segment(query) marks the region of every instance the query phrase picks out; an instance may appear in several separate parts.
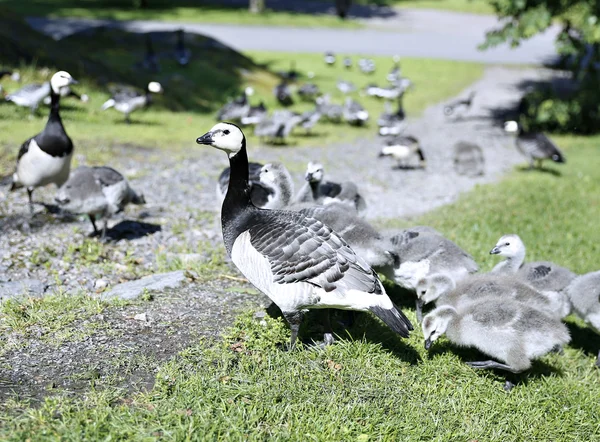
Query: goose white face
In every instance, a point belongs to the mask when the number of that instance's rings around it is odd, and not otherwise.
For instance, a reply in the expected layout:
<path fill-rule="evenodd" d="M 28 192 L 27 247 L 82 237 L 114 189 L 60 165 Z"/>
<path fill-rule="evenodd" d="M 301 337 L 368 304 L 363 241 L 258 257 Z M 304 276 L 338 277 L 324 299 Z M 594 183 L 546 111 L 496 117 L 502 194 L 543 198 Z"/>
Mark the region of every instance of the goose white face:
<path fill-rule="evenodd" d="M 162 85 L 160 83 L 156 82 L 153 81 L 148 84 L 148 91 L 154 93 L 162 93 L 163 91 Z"/>
<path fill-rule="evenodd" d="M 432 343 L 438 339 L 442 335 L 446 332 L 449 323 L 456 311 L 451 307 L 445 306 L 437 308 L 426 316 L 423 320 L 422 327 L 423 333 L 425 340 L 425 348 L 428 350 Z"/>
<path fill-rule="evenodd" d="M 516 235 L 511 234 L 502 236 L 498 241 L 496 245 L 490 252 L 490 254 L 495 254 L 508 257 L 513 257 L 520 253 L 524 250 L 524 245 L 520 238 Z"/>
<path fill-rule="evenodd" d="M 313 182 L 321 182 L 324 176 L 323 165 L 319 163 L 313 162 L 309 162 L 307 168 L 305 176 L 306 181 Z"/>
<path fill-rule="evenodd" d="M 504 123 L 504 130 L 508 133 L 517 133 L 519 129 L 519 126 L 517 122 L 515 121 L 508 121 Z"/>
<path fill-rule="evenodd" d="M 225 151 L 230 157 L 236 155 L 242 148 L 245 138 L 243 133 L 240 128 L 233 124 L 222 122 L 217 124 L 208 132 L 196 140 L 198 144 L 209 145 L 218 149 Z"/>
<path fill-rule="evenodd" d="M 254 89 L 251 87 L 249 86 L 245 88 L 245 94 L 248 96 L 252 96 L 254 93 Z"/>
<path fill-rule="evenodd" d="M 59 71 L 53 75 L 50 81 L 51 86 L 53 90 L 56 94 L 60 94 L 61 90 L 69 85 L 77 83 L 68 72 L 64 71 Z"/>

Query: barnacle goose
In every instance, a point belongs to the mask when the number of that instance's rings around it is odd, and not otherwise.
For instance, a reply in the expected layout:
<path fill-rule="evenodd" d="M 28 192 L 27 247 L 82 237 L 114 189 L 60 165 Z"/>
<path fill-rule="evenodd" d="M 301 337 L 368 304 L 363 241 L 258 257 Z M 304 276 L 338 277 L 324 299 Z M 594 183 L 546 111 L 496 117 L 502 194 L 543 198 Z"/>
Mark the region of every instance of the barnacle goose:
<path fill-rule="evenodd" d="M 492 358 L 491 360 L 467 362 L 470 367 L 477 369 L 498 369 L 516 373 L 530 369 L 532 360 L 548 353 L 558 346 L 563 346 L 570 341 L 568 329 L 561 321 L 525 304 L 512 300 L 499 299 L 491 301 L 470 304 L 464 308 L 458 309 L 448 305 L 440 306 L 425 316 L 422 325 L 426 349 L 430 349 L 432 343 L 444 334 L 453 343 L 462 347 L 474 347 Z M 509 391 L 514 385 L 507 380 L 504 388 Z"/>
<path fill-rule="evenodd" d="M 73 150 L 72 141 L 66 133 L 60 115 L 60 89 L 76 82 L 68 72 L 60 71 L 53 75 L 50 81 L 51 108 L 45 128 L 38 134 L 24 142 L 19 151 L 17 161 L 16 170 L 13 175 L 12 180 L 11 191 L 26 186 L 28 194 L 30 211 L 33 211 L 32 193 L 35 188 L 53 183 L 60 186 L 68 179 Z"/>
<path fill-rule="evenodd" d="M 361 58 L 358 63 L 359 67 L 361 71 L 362 72 L 366 74 L 370 74 L 374 73 L 376 68 L 374 60 L 370 59 Z"/>
<path fill-rule="evenodd" d="M 525 132 L 516 121 L 507 121 L 504 125 L 505 132 L 516 134 L 516 139 L 515 143 L 517 148 L 528 160 L 531 170 L 534 166 L 535 161 L 539 169 L 544 159 L 549 159 L 557 163 L 566 163 L 566 158 L 560 150 L 545 134 L 537 132 Z"/>
<path fill-rule="evenodd" d="M 368 121 L 369 117 L 369 113 L 361 104 L 347 96 L 343 110 L 343 117 L 345 121 L 351 125 L 360 126 L 364 125 Z"/>
<path fill-rule="evenodd" d="M 398 98 L 398 107 L 396 111 L 392 110 L 390 102 L 386 101 L 384 105 L 384 111 L 380 116 L 377 122 L 379 127 L 379 132 L 381 136 L 394 135 L 398 135 L 405 129 L 406 125 L 405 119 L 406 115 L 403 106 L 402 96 Z"/>
<path fill-rule="evenodd" d="M 153 48 L 152 41 L 152 37 L 150 32 L 145 35 L 145 45 L 146 49 L 144 57 L 140 64 L 143 69 L 150 71 L 155 73 L 159 71 L 160 69 L 157 56 Z"/>
<path fill-rule="evenodd" d="M 183 29 L 176 30 L 177 40 L 176 45 L 174 53 L 174 57 L 177 62 L 180 66 L 186 66 L 189 64 L 191 57 L 191 51 L 185 47 L 185 34 Z"/>
<path fill-rule="evenodd" d="M 397 162 L 397 168 L 404 169 L 425 168 L 426 164 L 426 160 L 418 139 L 409 135 L 400 135 L 386 141 L 379 154 L 380 157 L 387 156 L 393 157 Z M 417 160 L 416 164 L 414 160 Z"/>
<path fill-rule="evenodd" d="M 356 90 L 356 87 L 352 82 L 339 79 L 337 82 L 336 87 L 337 85 L 338 90 L 344 94 L 348 94 Z"/>
<path fill-rule="evenodd" d="M 351 69 L 352 67 L 352 59 L 349 57 L 345 57 L 343 61 L 343 64 L 346 69 Z"/>
<path fill-rule="evenodd" d="M 394 56 L 393 58 L 394 64 L 392 68 L 386 77 L 387 81 L 393 84 L 395 84 L 402 78 L 401 75 L 400 60 L 399 56 Z"/>
<path fill-rule="evenodd" d="M 455 100 L 456 101 L 451 102 L 444 106 L 444 114 L 447 116 L 452 116 L 455 112 L 459 110 L 463 112 L 467 112 L 472 105 L 476 92 L 472 90 L 467 98 L 463 98 Z"/>
<path fill-rule="evenodd" d="M 577 275 L 568 269 L 551 262 L 544 261 L 524 263 L 526 251 L 525 245 L 519 236 L 515 234 L 509 234 L 501 237 L 490 253 L 506 257 L 506 259 L 495 266 L 491 272 L 503 274 L 501 273 L 515 274 L 520 278 L 538 290 L 545 293 L 551 293 L 555 296 L 564 298 L 566 296 L 563 292 L 570 283 L 574 280 Z"/>
<path fill-rule="evenodd" d="M 336 57 L 333 52 L 326 52 L 324 56 L 324 60 L 325 62 L 328 66 L 332 66 L 334 65 L 336 61 Z"/>
<path fill-rule="evenodd" d="M 242 125 L 256 125 L 263 121 L 267 117 L 268 113 L 265 105 L 262 101 L 256 106 L 250 106 L 247 114 L 240 119 Z"/>
<path fill-rule="evenodd" d="M 294 127 L 295 127 L 302 122 L 303 118 L 302 116 L 293 112 L 285 110 L 280 110 L 275 112 L 271 117 L 264 118 L 260 123 L 255 126 L 254 134 L 258 137 L 273 143 L 284 143 L 286 139 L 291 133 Z"/>
<path fill-rule="evenodd" d="M 402 337 L 407 337 L 412 327 L 410 322 L 388 297 L 377 275 L 348 245 L 339 235 L 319 221 L 296 212 L 257 209 L 251 202 L 248 184 L 248 161 L 245 136 L 237 126 L 229 123 L 218 123 L 208 132 L 196 140 L 198 144 L 209 145 L 226 152 L 229 158 L 231 170 L 230 184 L 223 204 L 221 218 L 225 247 L 233 262 L 252 284 L 268 296 L 282 311 L 291 328 L 291 347 L 294 346 L 304 312 L 310 309 L 335 308 L 347 310 L 371 311 Z"/>
<path fill-rule="evenodd" d="M 135 111 L 149 105 L 151 102 L 151 93 L 161 93 L 163 90 L 161 84 L 153 81 L 148 84 L 143 94 L 136 89 L 124 86 L 119 86 L 111 89 L 112 97 L 103 104 L 101 108 L 104 111 L 112 107 L 119 112 L 125 114 L 125 120 L 128 125 L 131 121 L 130 118 L 130 114 Z"/>
<path fill-rule="evenodd" d="M 145 204 L 144 196 L 135 192 L 130 186 L 124 176 L 114 169 L 106 166 L 94 167 L 80 166 L 72 172 L 69 178 L 59 189 L 56 195 L 55 200 L 62 209 L 72 213 L 88 215 L 96 235 L 98 231 L 95 220 L 99 218 L 104 218 L 104 222 L 101 239 L 105 239 L 107 227 L 107 221 L 109 217 L 124 210 L 127 204 Z"/>
<path fill-rule="evenodd" d="M 292 93 L 287 80 L 284 80 L 276 86 L 273 91 L 274 94 L 279 103 L 284 106 L 289 106 L 293 104 Z"/>
<path fill-rule="evenodd" d="M 50 95 L 51 87 L 49 81 L 42 84 L 28 84 L 16 91 L 7 95 L 5 99 L 10 102 L 22 107 L 29 107 L 32 115 L 35 113 L 41 102 Z M 62 91 L 62 87 L 58 94 L 60 95 Z"/>
<path fill-rule="evenodd" d="M 233 100 L 227 102 L 217 113 L 217 120 L 241 120 L 241 118 L 248 116 L 250 109 L 249 98 L 254 92 L 253 88 L 248 86 L 241 95 Z"/>
<path fill-rule="evenodd" d="M 331 103 L 330 95 L 325 95 L 317 98 L 316 103 L 317 110 L 322 114 L 324 118 L 331 122 L 338 123 L 342 120 L 343 114 L 343 106 L 338 104 Z"/>
<path fill-rule="evenodd" d="M 596 331 L 600 333 L 600 271 L 597 271 L 585 274 L 578 277 L 566 288 L 566 293 L 572 305 L 574 312 L 585 321 L 591 325 Z M 600 367 L 600 349 L 596 362 L 596 366 Z"/>
<path fill-rule="evenodd" d="M 316 84 L 312 83 L 306 83 L 298 88 L 298 94 L 303 101 L 313 101 L 320 93 L 320 89 Z"/>

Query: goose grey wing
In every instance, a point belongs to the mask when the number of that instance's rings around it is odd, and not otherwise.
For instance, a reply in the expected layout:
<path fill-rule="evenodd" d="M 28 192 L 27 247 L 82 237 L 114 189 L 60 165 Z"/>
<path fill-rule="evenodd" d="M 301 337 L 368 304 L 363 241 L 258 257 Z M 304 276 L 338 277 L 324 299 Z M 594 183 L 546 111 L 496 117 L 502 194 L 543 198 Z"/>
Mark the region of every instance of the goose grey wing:
<path fill-rule="evenodd" d="M 511 302 L 501 301 L 495 301 L 478 303 L 471 306 L 469 316 L 471 316 L 472 320 L 488 327 L 499 327 L 512 324 L 518 316 L 518 310 Z"/>
<path fill-rule="evenodd" d="M 118 183 L 124 180 L 124 176 L 114 169 L 106 166 L 99 166 L 97 167 L 93 167 L 92 169 L 94 177 L 102 187 L 110 186 Z"/>
<path fill-rule="evenodd" d="M 28 84 L 9 95 L 14 96 L 27 96 L 41 91 L 46 88 L 46 84 Z"/>
<path fill-rule="evenodd" d="M 549 262 L 537 262 L 535 263 L 526 263 L 519 271 L 519 275 L 522 277 L 535 288 L 539 290 L 558 291 L 562 291 L 577 275 L 568 269 Z"/>
<path fill-rule="evenodd" d="M 142 95 L 138 90 L 132 87 L 123 85 L 114 85 L 109 87 L 109 91 L 111 94 L 113 99 L 117 102 L 123 101 L 127 101 Z"/>
<path fill-rule="evenodd" d="M 520 150 L 527 156 L 540 159 L 551 158 L 556 161 L 564 159 L 562 153 L 558 148 L 547 136 L 542 133 L 530 133 L 528 134 L 521 134 L 517 140 Z"/>
<path fill-rule="evenodd" d="M 314 218 L 306 218 L 299 214 L 291 212 L 271 211 L 275 214 L 264 214 L 262 219 L 249 229 L 251 245 L 260 253 L 268 259 L 274 276 L 274 282 L 282 284 L 304 282 L 320 287 L 328 292 L 338 289 L 356 290 L 369 293 L 382 294 L 382 288 L 377 276 L 364 260 L 357 256 L 347 243 L 328 227 Z"/>

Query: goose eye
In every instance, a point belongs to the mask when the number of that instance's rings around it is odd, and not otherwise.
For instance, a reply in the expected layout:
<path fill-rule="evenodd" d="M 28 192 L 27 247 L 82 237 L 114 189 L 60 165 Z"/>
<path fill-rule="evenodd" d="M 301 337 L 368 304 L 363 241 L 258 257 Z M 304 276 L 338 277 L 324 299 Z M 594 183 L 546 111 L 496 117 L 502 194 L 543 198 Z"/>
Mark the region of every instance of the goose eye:
<path fill-rule="evenodd" d="M 229 130 L 225 130 L 222 132 L 226 135 L 230 134 L 230 131 Z"/>
<path fill-rule="evenodd" d="M 511 244 L 507 242 L 506 244 L 505 242 L 505 246 L 509 246 Z"/>

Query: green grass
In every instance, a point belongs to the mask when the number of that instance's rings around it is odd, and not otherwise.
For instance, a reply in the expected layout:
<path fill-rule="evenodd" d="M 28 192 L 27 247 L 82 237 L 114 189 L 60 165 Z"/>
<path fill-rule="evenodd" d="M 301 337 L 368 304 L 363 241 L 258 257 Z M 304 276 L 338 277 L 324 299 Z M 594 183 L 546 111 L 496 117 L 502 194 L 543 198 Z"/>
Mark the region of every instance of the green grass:
<path fill-rule="evenodd" d="M 86 156 L 89 163 L 97 164 L 109 161 L 116 145 L 131 144 L 138 147 L 167 149 L 175 155 L 183 155 L 190 148 L 195 148 L 195 139 L 215 124 L 216 109 L 225 101 L 226 92 L 232 97 L 247 85 L 252 85 L 257 93 L 250 99 L 255 105 L 262 99 L 270 110 L 278 107 L 271 91 L 279 80 L 271 73 L 290 68 L 289 60 L 294 58 L 298 72 L 315 72 L 315 81 L 323 91 L 332 91 L 333 102 L 343 103 L 343 97 L 335 85 L 339 78 L 349 79 L 361 88 L 371 82 L 385 84 L 385 76 L 393 64 L 391 58 L 375 57 L 378 68 L 376 75 L 366 76 L 355 71 L 345 72 L 342 67 L 329 68 L 324 65 L 321 54 L 298 54 L 250 52 L 249 56 L 258 64 L 266 64 L 264 69 L 249 62 L 239 78 L 225 78 L 222 69 L 206 63 L 193 64 L 183 73 L 167 62 L 162 63 L 164 71 L 159 79 L 165 88 L 164 97 L 158 97 L 151 108 L 132 114 L 133 125 L 124 124 L 123 115 L 113 110 L 102 112 L 99 107 L 110 96 L 104 87 L 98 85 L 93 76 L 83 76 L 77 90 L 91 96 L 87 104 L 65 99 L 61 113 L 68 133 L 74 141 L 78 153 Z M 404 75 L 414 79 L 415 89 L 406 93 L 405 108 L 409 115 L 418 115 L 427 106 L 455 95 L 482 75 L 483 64 L 405 58 L 402 62 Z M 23 141 L 40 131 L 45 123 L 47 108 L 42 106 L 37 117 L 31 120 L 27 109 L 2 104 L 0 113 L 0 175 L 12 172 L 18 148 Z M 290 146 L 314 144 L 317 135 L 321 144 L 350 140 L 375 133 L 375 121 L 383 109 L 383 103 L 373 98 L 359 96 L 358 92 L 353 95 L 371 112 L 371 122 L 366 129 L 320 122 L 308 137 L 299 129 L 289 140 Z M 119 72 L 131 66 L 136 56 L 123 56 L 129 46 L 95 52 L 95 59 L 101 60 Z M 45 80 L 38 69 L 25 68 L 23 72 L 23 83 Z M 297 112 L 312 108 L 312 104 L 299 102 L 291 108 Z M 21 86 L 6 79 L 1 83 L 8 92 Z M 131 155 L 144 158 L 149 154 L 145 149 L 133 149 Z M 250 146 L 259 143 L 247 129 Z M 224 62 L 232 55 L 223 54 Z"/>
<path fill-rule="evenodd" d="M 494 14 L 495 12 L 488 0 L 357 0 L 356 3 L 367 4 L 372 4 L 389 5 L 404 8 L 433 9 L 476 14 Z"/>
<path fill-rule="evenodd" d="M 268 317 L 261 323 L 248 312 L 224 336 L 223 343 L 194 345 L 160 368 L 152 391 L 132 395 L 116 390 L 91 391 L 80 399 L 58 395 L 33 408 L 24 403 L 10 402 L 0 416 L 0 437 L 9 440 L 160 440 L 268 440 L 434 440 L 438 441 L 459 440 L 505 441 L 510 440 L 600 440 L 599 371 L 594 365 L 600 337 L 584 327 L 580 320 L 568 318 L 573 340 L 562 355 L 550 354 L 535 363 L 531 371 L 511 378 L 519 384 L 509 395 L 502 390 L 503 374 L 469 369 L 463 362 L 478 356 L 474 351 L 455 348 L 442 337 L 427 354 L 418 328 L 407 341 L 399 339 L 370 315 L 362 315 L 348 332 L 337 329 L 341 336 L 338 343 L 324 350 L 304 348 L 289 353 L 280 349 L 290 334 L 282 320 Z M 600 268 L 599 255 L 600 182 L 596 179 L 600 161 L 599 138 L 556 137 L 556 141 L 564 148 L 569 161 L 564 167 L 550 166 L 557 173 L 516 171 L 499 184 L 480 186 L 453 204 L 411 221 L 411 225 L 426 223 L 448 235 L 473 254 L 486 270 L 497 261 L 486 253 L 501 234 L 518 231 L 528 246 L 528 259 L 550 259 L 581 273 Z M 414 321 L 411 298 L 395 297 Z M 318 337 L 314 324 L 300 333 L 305 338 Z"/>
<path fill-rule="evenodd" d="M 299 12 L 274 11 L 267 8 L 262 14 L 251 14 L 246 7 L 228 7 L 215 1 L 213 2 L 189 0 L 148 0 L 149 5 L 147 9 L 134 8 L 132 0 L 33 0 L 25 3 L 14 0 L 0 0 L 0 6 L 4 5 L 17 13 L 27 16 L 70 17 L 102 19 L 131 20 L 155 20 L 190 23 L 209 23 L 299 27 L 334 27 L 357 28 L 361 26 L 357 23 L 347 20 L 342 20 L 335 16 L 326 14 L 311 14 Z"/>

